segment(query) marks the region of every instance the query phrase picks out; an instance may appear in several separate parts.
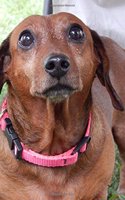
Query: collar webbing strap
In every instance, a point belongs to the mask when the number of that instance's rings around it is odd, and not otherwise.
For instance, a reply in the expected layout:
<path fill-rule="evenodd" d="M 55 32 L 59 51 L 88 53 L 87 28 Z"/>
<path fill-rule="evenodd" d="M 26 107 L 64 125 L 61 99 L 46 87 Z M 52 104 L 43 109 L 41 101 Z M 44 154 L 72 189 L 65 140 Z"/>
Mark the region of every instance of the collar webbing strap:
<path fill-rule="evenodd" d="M 20 139 L 14 129 L 8 115 L 7 108 L 7 101 L 5 100 L 2 105 L 2 111 L 0 119 L 0 128 L 4 131 L 8 141 L 10 149 L 12 150 L 14 154 L 17 159 L 22 159 L 36 165 L 47 167 L 59 167 L 71 165 L 77 162 L 79 153 L 82 153 L 86 151 L 87 147 L 88 144 L 91 138 L 90 137 L 91 116 L 91 114 L 90 113 L 87 127 L 86 132 L 84 136 L 77 145 L 73 147 L 69 150 L 59 155 L 52 156 L 48 156 L 37 153 L 31 150 L 26 148 L 24 144 L 20 141 Z"/>

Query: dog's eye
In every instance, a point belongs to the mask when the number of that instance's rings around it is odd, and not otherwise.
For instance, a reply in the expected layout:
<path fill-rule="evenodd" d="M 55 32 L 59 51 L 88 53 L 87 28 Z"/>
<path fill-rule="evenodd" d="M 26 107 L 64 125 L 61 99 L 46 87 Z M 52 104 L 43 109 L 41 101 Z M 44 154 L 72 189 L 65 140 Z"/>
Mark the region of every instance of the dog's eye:
<path fill-rule="evenodd" d="M 31 48 L 34 43 L 34 38 L 32 34 L 29 30 L 26 30 L 24 31 L 20 34 L 18 43 L 19 47 L 26 50 L 31 49 Z"/>
<path fill-rule="evenodd" d="M 74 42 L 82 42 L 84 40 L 85 34 L 83 31 L 82 27 L 81 26 L 77 24 L 74 24 L 70 27 L 69 32 L 69 39 Z"/>

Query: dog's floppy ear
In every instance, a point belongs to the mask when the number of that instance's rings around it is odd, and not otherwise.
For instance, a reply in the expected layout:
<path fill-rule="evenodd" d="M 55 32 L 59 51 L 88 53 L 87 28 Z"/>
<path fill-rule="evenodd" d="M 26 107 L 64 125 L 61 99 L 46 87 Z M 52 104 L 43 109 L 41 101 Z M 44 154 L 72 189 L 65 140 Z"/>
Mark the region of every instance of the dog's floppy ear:
<path fill-rule="evenodd" d="M 105 86 L 111 98 L 112 103 L 115 109 L 116 108 L 118 110 L 123 111 L 124 109 L 124 107 L 120 98 L 113 87 L 111 81 L 110 82 L 109 71 L 109 61 L 107 56 L 106 51 L 100 37 L 95 31 L 91 30 L 90 29 L 92 37 L 93 38 L 94 46 L 95 51 L 97 56 L 98 56 L 99 62 L 99 66 L 98 64 L 97 70 L 96 72 L 99 79 L 103 86 Z"/>
<path fill-rule="evenodd" d="M 5 39 L 2 43 L 0 47 L 0 93 L 3 85 L 6 81 L 5 73 L 5 69 L 6 69 L 8 64 L 10 60 L 9 44 L 9 40 L 10 36 L 8 36 L 7 39 Z"/>

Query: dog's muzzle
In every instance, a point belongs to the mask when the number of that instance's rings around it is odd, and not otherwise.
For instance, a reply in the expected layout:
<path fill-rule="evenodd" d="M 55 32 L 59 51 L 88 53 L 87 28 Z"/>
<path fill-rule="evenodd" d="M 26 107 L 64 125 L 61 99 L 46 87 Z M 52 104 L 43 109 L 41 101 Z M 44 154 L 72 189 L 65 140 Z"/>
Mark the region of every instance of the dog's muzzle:
<path fill-rule="evenodd" d="M 74 90 L 71 86 L 59 84 L 55 84 L 57 85 L 53 86 L 48 89 L 47 89 L 43 92 L 43 96 L 45 96 L 45 97 L 50 99 L 51 101 L 55 102 L 59 102 L 65 99 L 75 92 L 75 88 Z"/>

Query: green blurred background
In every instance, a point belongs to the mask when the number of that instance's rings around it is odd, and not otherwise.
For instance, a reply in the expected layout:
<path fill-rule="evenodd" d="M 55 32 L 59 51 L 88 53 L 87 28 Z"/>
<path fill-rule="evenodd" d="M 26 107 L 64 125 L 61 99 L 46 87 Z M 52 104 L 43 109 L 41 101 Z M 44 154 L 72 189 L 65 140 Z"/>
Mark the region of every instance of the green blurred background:
<path fill-rule="evenodd" d="M 43 6 L 44 0 L 0 0 L 0 43 L 3 39 L 7 38 L 6 37 L 16 25 L 26 17 L 33 14 L 42 14 L 43 10 Z"/>

